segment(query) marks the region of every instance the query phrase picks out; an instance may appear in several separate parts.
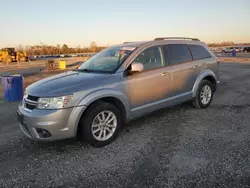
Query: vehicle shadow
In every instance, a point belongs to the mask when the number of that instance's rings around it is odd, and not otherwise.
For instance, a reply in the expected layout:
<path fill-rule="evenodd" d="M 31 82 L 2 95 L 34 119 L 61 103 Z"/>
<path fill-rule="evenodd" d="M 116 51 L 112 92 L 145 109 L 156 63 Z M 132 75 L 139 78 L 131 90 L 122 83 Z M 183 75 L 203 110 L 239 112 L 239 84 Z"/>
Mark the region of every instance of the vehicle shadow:
<path fill-rule="evenodd" d="M 191 102 L 185 102 L 187 103 L 180 104 L 176 106 L 165 108 L 151 113 L 144 116 L 131 121 L 123 126 L 121 132 L 120 131 L 120 136 L 126 137 L 126 133 L 127 135 L 131 130 L 143 127 L 146 121 L 149 125 L 155 123 L 155 120 L 158 119 L 162 118 L 166 113 L 170 116 L 179 114 L 180 111 L 184 111 L 194 107 L 189 103 Z M 81 140 L 78 138 L 70 138 L 72 139 L 67 139 L 55 141 L 47 142 L 41 142 L 30 140 L 31 148 L 32 146 L 34 150 L 38 148 L 44 150 L 53 150 L 59 152 L 66 152 L 70 150 L 70 148 L 79 149 L 83 149 L 83 148 L 87 150 L 93 147 L 88 144 L 83 140 Z M 109 147 L 108 145 L 104 147 Z"/>

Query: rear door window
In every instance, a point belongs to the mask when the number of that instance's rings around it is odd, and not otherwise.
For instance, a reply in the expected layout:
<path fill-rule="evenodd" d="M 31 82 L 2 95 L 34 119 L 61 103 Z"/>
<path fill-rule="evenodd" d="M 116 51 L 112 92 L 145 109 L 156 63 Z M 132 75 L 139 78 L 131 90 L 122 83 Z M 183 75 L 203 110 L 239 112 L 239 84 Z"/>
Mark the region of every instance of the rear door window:
<path fill-rule="evenodd" d="M 193 59 L 196 60 L 204 59 L 212 57 L 211 56 L 211 55 L 203 46 L 199 45 L 189 45 L 190 48 L 192 53 Z"/>
<path fill-rule="evenodd" d="M 192 56 L 190 50 L 186 44 L 169 44 L 168 46 L 167 44 L 166 53 L 167 61 L 169 65 L 174 65 L 186 62 L 192 61 Z"/>

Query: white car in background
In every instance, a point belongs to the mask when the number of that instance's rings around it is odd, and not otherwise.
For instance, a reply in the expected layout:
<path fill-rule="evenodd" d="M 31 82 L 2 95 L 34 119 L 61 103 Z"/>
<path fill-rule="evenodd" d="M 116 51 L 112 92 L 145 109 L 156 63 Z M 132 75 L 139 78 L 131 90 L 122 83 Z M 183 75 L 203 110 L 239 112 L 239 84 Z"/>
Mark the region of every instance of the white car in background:
<path fill-rule="evenodd" d="M 225 53 L 232 53 L 234 49 L 235 50 L 236 50 L 237 53 L 239 49 L 236 48 L 238 47 L 226 47 L 222 48 L 222 51 L 220 52 Z"/>

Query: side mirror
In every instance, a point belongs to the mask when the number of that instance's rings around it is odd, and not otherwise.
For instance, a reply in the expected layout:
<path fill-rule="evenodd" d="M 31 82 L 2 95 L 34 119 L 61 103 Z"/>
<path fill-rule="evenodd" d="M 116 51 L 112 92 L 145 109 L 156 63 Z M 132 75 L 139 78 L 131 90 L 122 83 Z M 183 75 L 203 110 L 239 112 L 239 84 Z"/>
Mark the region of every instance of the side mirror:
<path fill-rule="evenodd" d="M 142 63 L 138 62 L 133 62 L 131 66 L 131 72 L 142 72 L 144 69 L 144 67 Z"/>

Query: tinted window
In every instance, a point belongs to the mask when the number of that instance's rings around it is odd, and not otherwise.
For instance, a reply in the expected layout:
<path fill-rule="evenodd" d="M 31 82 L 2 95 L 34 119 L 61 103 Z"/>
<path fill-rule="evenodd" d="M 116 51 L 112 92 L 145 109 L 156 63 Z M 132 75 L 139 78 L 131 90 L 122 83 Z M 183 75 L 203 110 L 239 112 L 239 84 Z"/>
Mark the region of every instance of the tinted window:
<path fill-rule="evenodd" d="M 189 45 L 190 48 L 193 56 L 193 59 L 196 60 L 202 59 L 209 58 L 211 57 L 210 53 L 202 46 L 198 45 Z"/>
<path fill-rule="evenodd" d="M 185 62 L 192 61 L 192 58 L 191 53 L 187 45 L 181 44 L 171 44 L 167 45 L 167 58 L 168 62 L 170 65 L 177 64 Z"/>
<path fill-rule="evenodd" d="M 161 47 L 151 47 L 147 49 L 140 53 L 134 61 L 135 62 L 139 62 L 143 64 L 144 65 L 144 69 L 147 70 L 153 69 L 161 67 L 165 65 L 163 57 L 163 53 L 162 52 Z"/>

